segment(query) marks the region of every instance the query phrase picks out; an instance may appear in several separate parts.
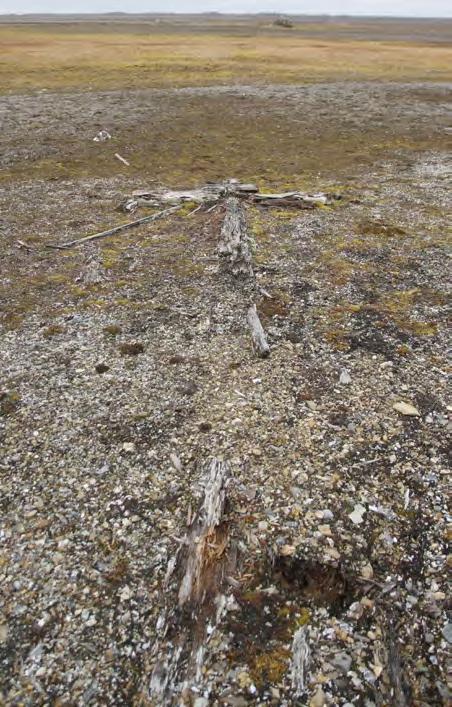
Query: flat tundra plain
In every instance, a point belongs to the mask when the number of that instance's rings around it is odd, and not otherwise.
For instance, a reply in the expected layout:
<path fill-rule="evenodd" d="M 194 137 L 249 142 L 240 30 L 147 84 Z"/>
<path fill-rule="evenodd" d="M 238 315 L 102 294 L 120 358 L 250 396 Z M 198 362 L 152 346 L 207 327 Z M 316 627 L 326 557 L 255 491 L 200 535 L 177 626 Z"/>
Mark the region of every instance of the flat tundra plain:
<path fill-rule="evenodd" d="M 448 430 L 447 364 L 448 247 L 450 238 L 452 20 L 291 18 L 292 27 L 279 27 L 272 16 L 110 16 L 0 18 L 0 703 L 7 705 L 189 705 L 430 706 L 450 703 L 445 665 L 452 637 L 446 581 L 451 527 L 447 513 Z M 144 204 L 133 215 L 120 208 L 135 190 L 189 189 L 232 179 L 256 184 L 262 192 L 328 194 L 312 208 L 297 209 L 285 201 L 269 207 L 242 200 L 254 275 L 234 276 L 217 253 L 226 204 L 199 207 L 191 201 L 161 219 L 68 249 L 49 248 L 154 213 Z M 271 351 L 266 359 L 256 356 L 246 319 L 249 306 L 255 305 Z M 187 580 L 194 566 L 201 579 L 186 601 Z"/>

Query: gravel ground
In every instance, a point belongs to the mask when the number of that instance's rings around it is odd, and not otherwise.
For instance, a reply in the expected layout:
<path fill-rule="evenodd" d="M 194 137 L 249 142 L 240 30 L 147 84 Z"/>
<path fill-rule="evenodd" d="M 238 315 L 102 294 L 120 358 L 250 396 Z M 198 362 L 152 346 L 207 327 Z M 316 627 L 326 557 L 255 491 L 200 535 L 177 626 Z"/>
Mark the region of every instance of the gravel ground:
<path fill-rule="evenodd" d="M 216 252 L 222 211 L 182 215 L 67 253 L 42 249 L 43 241 L 54 240 L 61 224 L 74 219 L 66 235 L 107 214 L 136 185 L 131 178 L 114 178 L 4 183 L 2 204 L 21 196 L 3 222 L 2 285 L 6 307 L 0 349 L 1 518 L 0 523 L 0 699 L 7 705 L 281 705 L 447 705 L 446 661 L 452 637 L 446 581 L 448 567 L 447 462 L 448 403 L 447 398 L 447 206 L 450 166 L 443 151 L 393 152 L 360 173 L 335 206 L 300 213 L 249 208 L 247 214 L 252 239 L 255 279 L 245 283 L 222 270 Z M 161 625 L 176 604 L 180 575 L 167 573 L 184 542 L 190 517 L 199 504 L 211 457 L 224 458 L 231 470 L 225 521 L 234 568 L 220 588 L 226 609 L 205 645 L 203 672 L 186 683 L 170 680 L 167 690 L 156 693 L 151 681 L 177 646 L 176 628 L 195 646 L 193 617 L 172 615 L 173 627 L 165 635 Z M 258 360 L 252 348 L 244 314 L 255 301 L 272 348 L 269 359 Z M 40 238 L 17 248 L 27 214 L 30 203 Z M 430 117 L 433 131 L 443 131 L 447 119 L 438 106 Z M 377 103 L 383 121 L 394 117 L 379 96 Z M 68 214 L 63 195 L 77 205 Z"/>

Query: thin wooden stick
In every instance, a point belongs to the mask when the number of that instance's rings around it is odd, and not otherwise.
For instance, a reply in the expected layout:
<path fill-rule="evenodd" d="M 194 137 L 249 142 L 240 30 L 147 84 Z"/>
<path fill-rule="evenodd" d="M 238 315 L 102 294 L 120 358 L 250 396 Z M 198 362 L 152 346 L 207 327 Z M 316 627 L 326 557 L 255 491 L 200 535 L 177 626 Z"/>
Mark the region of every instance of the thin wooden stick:
<path fill-rule="evenodd" d="M 198 206 L 187 215 L 191 216 L 197 212 L 203 207 L 203 203 L 202 203 Z"/>
<path fill-rule="evenodd" d="M 125 165 L 128 166 L 130 166 L 130 163 L 118 153 L 117 154 L 116 152 L 114 156 Z"/>
<path fill-rule="evenodd" d="M 150 215 L 118 226 L 108 230 L 78 239 L 61 244 L 46 244 L 46 247 L 60 250 L 71 248 L 89 241 L 106 237 L 136 226 L 162 218 L 180 209 L 184 204 L 180 204 Z"/>

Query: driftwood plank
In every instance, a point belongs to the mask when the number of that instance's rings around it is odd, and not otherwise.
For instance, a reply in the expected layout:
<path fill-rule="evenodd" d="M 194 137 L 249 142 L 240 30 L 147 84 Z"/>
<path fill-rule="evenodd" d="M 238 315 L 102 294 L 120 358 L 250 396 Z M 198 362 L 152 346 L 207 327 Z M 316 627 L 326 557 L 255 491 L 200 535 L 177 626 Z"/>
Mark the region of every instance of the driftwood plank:
<path fill-rule="evenodd" d="M 408 690 L 405 682 L 405 678 L 403 673 L 402 664 L 398 642 L 398 635 L 397 628 L 393 620 L 390 620 L 387 630 L 387 647 L 388 669 L 388 676 L 392 689 L 392 698 L 394 707 L 407 707 L 412 701 L 407 697 Z"/>
<path fill-rule="evenodd" d="M 158 659 L 154 665 L 147 689 L 151 700 L 160 705 L 173 705 L 183 692 L 186 697 L 194 687 L 193 699 L 198 693 L 196 686 L 202 683 L 205 654 L 205 645 L 221 620 L 227 608 L 228 598 L 221 592 L 224 578 L 232 572 L 235 564 L 235 556 L 230 547 L 228 529 L 224 516 L 227 499 L 227 489 L 230 477 L 229 465 L 214 457 L 208 468 L 204 489 L 203 499 L 177 555 L 170 560 L 165 586 L 168 593 L 169 579 L 181 577 L 178 592 L 178 602 L 173 602 L 170 594 L 169 605 L 157 622 L 158 637 L 151 652 Z"/>
<path fill-rule="evenodd" d="M 238 275 L 242 274 L 247 275 L 253 275 L 246 219 L 242 203 L 237 197 L 227 197 L 225 204 L 226 210 L 220 236 L 220 243 L 218 249 L 219 254 L 229 260 L 233 274 Z"/>
<path fill-rule="evenodd" d="M 323 205 L 328 203 L 329 199 L 327 195 L 323 193 L 312 194 L 312 195 L 301 192 L 291 191 L 292 192 L 274 193 L 261 193 L 259 192 L 252 195 L 252 200 L 256 202 L 260 201 L 285 200 L 288 202 L 303 202 L 306 204 L 318 205 L 322 204 Z"/>
<path fill-rule="evenodd" d="M 199 603 L 203 601 L 211 583 L 212 577 L 206 577 L 206 571 L 215 559 L 219 558 L 225 549 L 224 538 L 219 538 L 218 529 L 222 521 L 226 495 L 226 488 L 228 477 L 228 466 L 223 462 L 213 458 L 204 494 L 204 500 L 198 515 L 191 527 L 188 539 L 188 549 L 185 572 L 179 590 L 179 605 L 183 606 L 188 603 Z"/>
<path fill-rule="evenodd" d="M 305 209 L 332 203 L 335 199 L 340 199 L 340 195 L 320 193 L 308 194 L 303 192 L 293 191 L 278 193 L 262 193 L 256 185 L 251 183 L 242 183 L 235 179 L 231 179 L 220 183 L 208 183 L 198 188 L 186 190 L 168 190 L 162 189 L 133 191 L 131 196 L 121 205 L 121 209 L 130 213 L 141 205 L 154 207 L 181 204 L 187 202 L 193 202 L 202 206 L 221 201 L 228 197 L 235 197 L 247 202 L 267 206 L 284 206 Z"/>
<path fill-rule="evenodd" d="M 272 199 L 265 198 L 265 195 L 260 195 L 263 197 L 255 200 L 255 204 L 259 206 L 272 207 L 284 207 L 293 208 L 301 210 L 310 210 L 314 208 L 315 204 L 311 202 L 307 202 L 303 200 L 299 199 L 289 198 L 291 197 L 271 198 Z"/>
<path fill-rule="evenodd" d="M 302 626 L 294 634 L 292 646 L 292 654 L 291 677 L 295 697 L 301 697 L 306 689 L 310 654 L 310 650 L 308 640 L 308 632 L 306 626 Z"/>
<path fill-rule="evenodd" d="M 247 317 L 248 324 L 250 328 L 254 346 L 259 356 L 263 358 L 268 357 L 270 350 L 266 337 L 265 332 L 260 321 L 257 311 L 256 305 L 252 305 L 248 310 Z"/>

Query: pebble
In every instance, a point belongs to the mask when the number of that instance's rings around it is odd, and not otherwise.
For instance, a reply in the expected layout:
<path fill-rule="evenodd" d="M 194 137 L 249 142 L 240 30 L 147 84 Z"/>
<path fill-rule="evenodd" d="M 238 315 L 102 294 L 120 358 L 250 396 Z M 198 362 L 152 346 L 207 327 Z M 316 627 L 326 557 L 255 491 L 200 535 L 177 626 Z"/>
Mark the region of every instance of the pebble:
<path fill-rule="evenodd" d="M 231 706 L 232 707 L 247 707 L 249 703 L 248 702 L 244 697 L 240 696 L 231 696 L 227 698 L 227 704 Z"/>
<path fill-rule="evenodd" d="M 420 416 L 420 412 L 412 405 L 404 402 L 398 402 L 393 405 L 393 409 L 405 416 Z"/>
<path fill-rule="evenodd" d="M 452 623 L 450 622 L 444 626 L 442 630 L 442 634 L 446 641 L 450 644 L 452 644 Z"/>
<path fill-rule="evenodd" d="M 350 670 L 352 663 L 352 658 L 346 652 L 336 654 L 332 661 L 332 664 L 346 674 Z"/>
<path fill-rule="evenodd" d="M 132 595 L 130 588 L 126 585 L 120 590 L 119 595 L 121 601 L 126 601 L 130 599 Z"/>
<path fill-rule="evenodd" d="M 349 514 L 349 518 L 351 519 L 354 524 L 361 524 L 363 521 L 363 517 L 366 511 L 365 507 L 360 504 L 356 504 L 358 505 L 355 505 L 354 510 Z"/>
<path fill-rule="evenodd" d="M 208 699 L 204 697 L 198 697 L 194 700 L 193 705 L 193 707 L 208 707 L 209 703 Z"/>
<path fill-rule="evenodd" d="M 284 556 L 290 556 L 294 555 L 296 551 L 296 547 L 295 546 L 286 544 L 287 545 L 283 545 L 280 549 L 280 554 Z"/>
<path fill-rule="evenodd" d="M 248 687 L 252 684 L 251 678 L 248 672 L 244 671 L 242 671 L 238 674 L 237 679 L 239 684 L 242 689 Z"/>
<path fill-rule="evenodd" d="M 319 532 L 323 535 L 326 536 L 330 536 L 332 535 L 330 526 L 326 524 L 324 525 L 319 525 L 318 528 Z"/>
<path fill-rule="evenodd" d="M 309 703 L 309 707 L 325 707 L 323 706 L 327 704 L 327 699 L 325 694 L 321 687 L 319 687 L 316 692 L 311 699 Z"/>
<path fill-rule="evenodd" d="M 366 579 L 371 579 L 373 576 L 373 569 L 370 563 L 366 563 L 361 569 L 361 576 Z"/>
<path fill-rule="evenodd" d="M 350 375 L 346 369 L 343 369 L 340 375 L 339 381 L 341 384 L 346 385 L 350 384 L 352 380 Z"/>
<path fill-rule="evenodd" d="M 182 470 L 182 464 L 180 458 L 175 453 L 171 453 L 170 456 L 170 460 L 172 464 L 172 465 L 176 471 L 181 472 Z"/>

